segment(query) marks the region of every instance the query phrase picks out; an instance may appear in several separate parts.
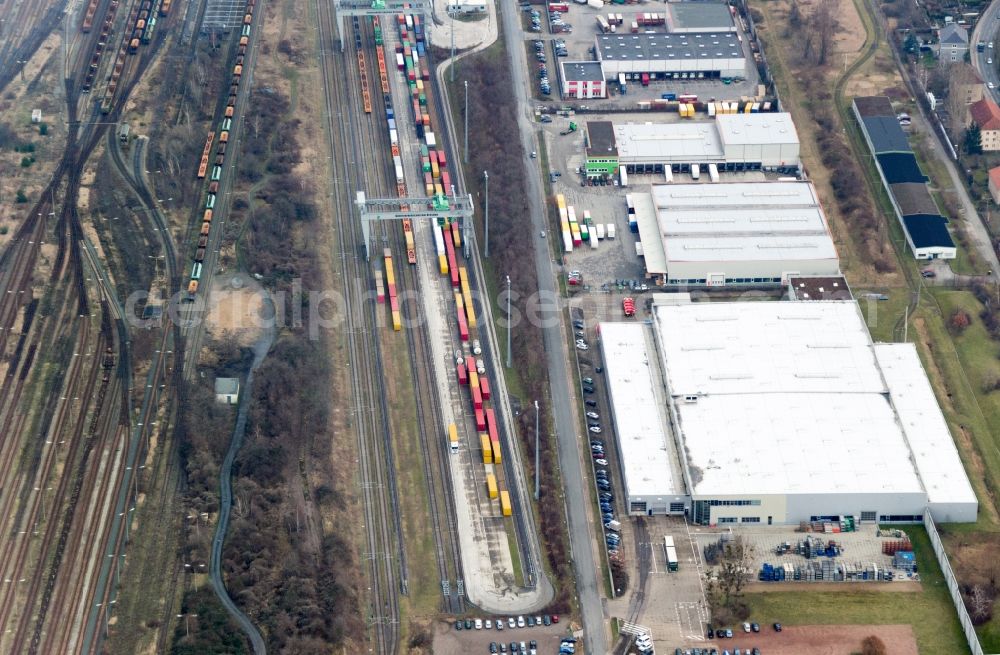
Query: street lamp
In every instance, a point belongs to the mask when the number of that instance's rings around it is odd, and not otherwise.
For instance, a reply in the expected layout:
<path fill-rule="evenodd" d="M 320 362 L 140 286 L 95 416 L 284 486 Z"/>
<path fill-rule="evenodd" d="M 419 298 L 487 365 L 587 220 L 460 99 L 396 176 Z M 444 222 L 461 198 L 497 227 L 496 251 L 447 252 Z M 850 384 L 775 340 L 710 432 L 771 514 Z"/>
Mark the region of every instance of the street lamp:
<path fill-rule="evenodd" d="M 511 341 L 511 284 L 509 275 L 506 276 L 507 296 L 507 346 L 506 367 L 511 368 L 512 364 Z"/>
<path fill-rule="evenodd" d="M 186 630 L 186 637 L 190 637 L 190 626 L 189 622 L 191 617 L 197 618 L 199 616 L 196 614 L 186 613 L 184 614 L 176 614 L 177 618 L 185 618 Z"/>

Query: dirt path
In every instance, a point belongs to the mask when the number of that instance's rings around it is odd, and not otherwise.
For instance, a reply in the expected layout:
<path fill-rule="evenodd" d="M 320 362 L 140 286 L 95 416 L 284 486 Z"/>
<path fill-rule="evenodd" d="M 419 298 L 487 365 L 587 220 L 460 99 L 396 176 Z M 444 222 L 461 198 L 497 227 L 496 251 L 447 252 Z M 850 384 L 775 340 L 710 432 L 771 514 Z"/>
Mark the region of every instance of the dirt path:
<path fill-rule="evenodd" d="M 886 655 L 910 655 L 919 652 L 911 625 L 829 625 L 825 626 L 803 626 L 785 627 L 781 633 L 776 633 L 765 625 L 759 634 L 734 634 L 734 639 L 715 642 L 720 649 L 756 647 L 768 655 L 851 655 L 860 651 L 862 639 L 875 634 L 886 644 Z"/>

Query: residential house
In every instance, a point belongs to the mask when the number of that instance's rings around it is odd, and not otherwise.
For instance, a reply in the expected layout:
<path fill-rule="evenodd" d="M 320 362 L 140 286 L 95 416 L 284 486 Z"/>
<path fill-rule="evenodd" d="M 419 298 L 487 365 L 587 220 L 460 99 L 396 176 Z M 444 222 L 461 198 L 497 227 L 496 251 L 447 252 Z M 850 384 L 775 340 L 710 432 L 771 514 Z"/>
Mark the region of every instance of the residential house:
<path fill-rule="evenodd" d="M 1000 151 L 1000 108 L 992 99 L 987 97 L 971 105 L 969 109 L 971 119 L 979 126 L 981 133 L 981 143 L 983 151 Z"/>
<path fill-rule="evenodd" d="M 960 63 L 964 61 L 965 55 L 969 48 L 969 37 L 968 30 L 963 26 L 952 23 L 947 25 L 939 30 L 938 57 L 940 61 L 945 64 Z"/>

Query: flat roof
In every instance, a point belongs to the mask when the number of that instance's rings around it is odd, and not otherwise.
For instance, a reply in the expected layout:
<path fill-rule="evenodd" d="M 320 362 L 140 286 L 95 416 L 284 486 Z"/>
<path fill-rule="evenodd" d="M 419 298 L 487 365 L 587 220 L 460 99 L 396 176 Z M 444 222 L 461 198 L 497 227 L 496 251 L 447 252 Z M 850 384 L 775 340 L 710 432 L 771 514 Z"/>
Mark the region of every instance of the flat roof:
<path fill-rule="evenodd" d="M 787 281 L 792 300 L 803 301 L 830 300 L 849 300 L 853 298 L 847 282 L 843 276 L 790 276 Z"/>
<path fill-rule="evenodd" d="M 951 236 L 947 229 L 944 217 L 937 215 L 918 214 L 914 215 L 903 216 L 902 221 L 915 248 L 930 248 L 937 247 L 950 248 L 955 247 Z"/>
<path fill-rule="evenodd" d="M 678 237 L 664 237 L 664 247 L 669 270 L 670 262 L 754 262 L 820 260 L 830 260 L 839 261 L 836 250 L 831 238 L 827 235 L 798 236 L 794 235 L 768 236 L 762 235 L 742 236 Z"/>
<path fill-rule="evenodd" d="M 907 136 L 896 117 L 873 116 L 873 117 L 862 117 L 862 124 L 868 136 L 876 154 L 895 152 L 912 152 Z"/>
<path fill-rule="evenodd" d="M 717 115 L 716 119 L 720 140 L 723 146 L 732 145 L 770 145 L 799 144 L 798 135 L 790 114 L 783 112 L 745 114 L 745 113 Z"/>
<path fill-rule="evenodd" d="M 588 61 L 563 61 L 562 66 L 564 79 L 568 81 L 604 81 L 604 75 L 603 68 L 600 62 Z"/>
<path fill-rule="evenodd" d="M 688 122 L 632 124 L 615 124 L 613 130 L 620 158 L 628 160 L 659 160 L 689 157 L 697 159 L 716 159 L 720 161 L 724 160 L 724 153 L 715 123 L 708 121 Z"/>
<path fill-rule="evenodd" d="M 652 192 L 657 207 L 670 210 L 690 209 L 729 209 L 741 211 L 749 207 L 807 207 L 818 206 L 819 202 L 813 185 L 807 181 L 774 181 L 758 182 L 729 182 L 721 184 L 667 184 L 653 185 Z"/>
<path fill-rule="evenodd" d="M 888 343 L 874 345 L 876 357 L 889 389 L 889 393 L 910 447 L 917 470 L 931 503 L 978 503 L 977 499 L 961 460 L 954 441 L 913 343 Z"/>
<path fill-rule="evenodd" d="M 677 458 L 667 432 L 667 419 L 664 409 L 664 400 L 657 391 L 660 386 L 655 350 L 647 347 L 646 331 L 642 323 L 600 323 L 601 345 L 604 356 L 605 371 L 604 375 L 612 405 L 622 467 L 626 477 L 625 486 L 629 496 L 677 495 L 685 493 Z"/>
<path fill-rule="evenodd" d="M 651 194 L 645 193 L 627 194 L 632 196 L 639 233 L 640 242 L 643 246 L 643 256 L 646 273 L 663 275 L 667 274 L 667 259 L 657 217 L 657 211 Z"/>
<path fill-rule="evenodd" d="M 654 306 L 658 343 L 686 454 L 695 495 L 699 497 L 837 493 L 922 493 L 922 487 L 911 462 L 908 448 L 878 367 L 869 333 L 855 301 L 819 301 L 815 302 L 715 302 Z M 697 396 L 696 402 L 686 402 L 685 396 Z"/>
<path fill-rule="evenodd" d="M 617 141 L 617 131 L 611 121 L 588 121 L 586 125 L 588 137 L 588 142 L 587 155 L 590 157 L 601 157 L 618 156 L 619 152 Z"/>
<path fill-rule="evenodd" d="M 729 32 L 690 32 L 686 33 L 638 33 L 598 34 L 597 39 L 598 59 L 610 61 L 656 61 L 710 59 L 745 59 L 742 46 L 735 33 Z"/>
<path fill-rule="evenodd" d="M 908 182 L 919 183 L 924 183 L 928 180 L 921 171 L 915 157 L 912 153 L 875 153 L 876 159 L 886 181 L 889 185 Z"/>
<path fill-rule="evenodd" d="M 925 183 L 910 182 L 906 183 L 889 184 L 889 189 L 899 208 L 902 216 L 918 214 L 939 214 L 939 210 Z"/>
<path fill-rule="evenodd" d="M 675 2 L 666 4 L 671 29 L 696 30 L 732 30 L 735 26 L 728 4 L 720 2 Z"/>
<path fill-rule="evenodd" d="M 895 118 L 896 114 L 889 98 L 885 96 L 871 96 L 869 97 L 856 97 L 853 102 L 857 112 L 862 118 L 873 116 L 883 116 Z"/>

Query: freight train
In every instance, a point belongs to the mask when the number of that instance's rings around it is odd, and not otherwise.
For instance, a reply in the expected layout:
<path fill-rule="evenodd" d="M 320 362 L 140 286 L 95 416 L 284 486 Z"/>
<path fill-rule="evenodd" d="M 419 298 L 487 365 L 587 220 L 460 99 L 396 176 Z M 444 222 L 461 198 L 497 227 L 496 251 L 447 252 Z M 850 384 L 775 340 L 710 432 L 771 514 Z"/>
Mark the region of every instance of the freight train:
<path fill-rule="evenodd" d="M 215 157 L 211 164 L 211 171 L 192 270 L 188 285 L 186 301 L 193 301 L 197 293 L 209 239 L 225 158 L 241 80 L 243 76 L 243 68 L 253 22 L 253 16 L 256 0 L 247 0 L 244 9 L 244 18 L 237 50 L 236 60 L 230 77 L 230 90 L 224 115 L 218 126 L 218 144 L 215 151 Z M 204 179 L 208 173 L 216 132 L 209 130 L 205 143 L 196 174 L 197 179 Z M 169 11 L 172 0 L 161 0 L 158 8 L 160 16 L 165 16 Z M 155 17 L 149 20 L 155 21 Z"/>

